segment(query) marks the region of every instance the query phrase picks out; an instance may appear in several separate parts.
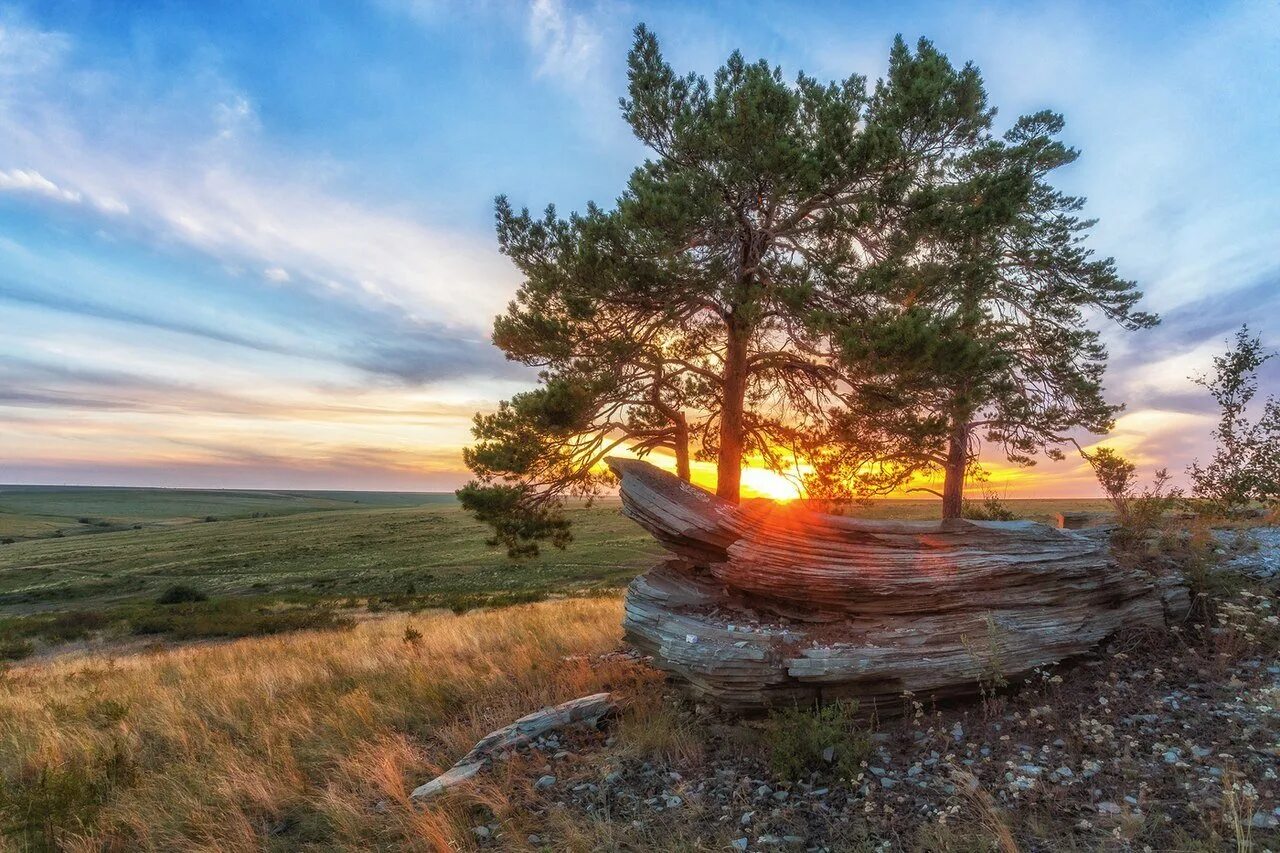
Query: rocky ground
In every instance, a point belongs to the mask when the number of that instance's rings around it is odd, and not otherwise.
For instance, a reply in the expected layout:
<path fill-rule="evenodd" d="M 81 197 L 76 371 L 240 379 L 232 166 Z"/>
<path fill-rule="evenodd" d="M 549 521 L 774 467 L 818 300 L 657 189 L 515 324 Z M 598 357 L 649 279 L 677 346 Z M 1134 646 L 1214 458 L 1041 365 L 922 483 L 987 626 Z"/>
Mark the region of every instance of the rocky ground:
<path fill-rule="evenodd" d="M 562 733 L 505 758 L 521 766 L 528 792 L 519 822 L 476 822 L 473 842 L 488 849 L 562 849 L 566 825 L 594 826 L 602 849 L 808 850 L 991 850 L 1280 851 L 1280 632 L 1274 583 L 1224 583 L 1206 625 L 1118 637 L 1098 658 L 1035 677 L 984 702 L 937 709 L 904 695 L 902 719 L 867 726 L 868 752 L 845 776 L 820 760 L 803 778 L 787 780 L 771 768 L 781 720 L 737 720 L 691 705 L 671 686 L 660 696 L 632 698 L 648 708 L 640 722 L 623 720 L 601 731 Z"/>

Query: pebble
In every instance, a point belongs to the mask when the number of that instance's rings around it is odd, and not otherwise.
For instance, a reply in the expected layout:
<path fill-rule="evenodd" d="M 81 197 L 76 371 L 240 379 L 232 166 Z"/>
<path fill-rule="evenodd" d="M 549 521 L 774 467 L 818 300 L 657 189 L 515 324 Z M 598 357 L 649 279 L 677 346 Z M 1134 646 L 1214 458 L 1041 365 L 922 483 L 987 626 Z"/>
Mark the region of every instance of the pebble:
<path fill-rule="evenodd" d="M 471 828 L 471 832 L 478 838 L 483 839 L 487 839 L 491 836 L 491 832 L 487 826 L 476 826 Z"/>
<path fill-rule="evenodd" d="M 734 850 L 744 851 L 748 849 L 749 843 L 749 839 L 745 837 L 732 840 L 731 845 Z"/>
<path fill-rule="evenodd" d="M 555 785 L 557 780 L 555 776 L 547 774 L 538 778 L 534 786 L 536 790 L 543 790 L 548 789 Z"/>

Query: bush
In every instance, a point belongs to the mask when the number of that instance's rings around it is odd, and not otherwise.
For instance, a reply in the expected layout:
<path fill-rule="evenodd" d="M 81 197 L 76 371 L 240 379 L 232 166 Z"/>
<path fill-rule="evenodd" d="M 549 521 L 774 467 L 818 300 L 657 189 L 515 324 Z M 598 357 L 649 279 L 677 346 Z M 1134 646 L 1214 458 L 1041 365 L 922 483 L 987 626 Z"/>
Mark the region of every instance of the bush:
<path fill-rule="evenodd" d="M 1001 496 L 989 486 L 990 474 L 978 465 L 970 466 L 968 474 L 970 480 L 981 485 L 983 498 L 979 501 L 964 499 L 962 505 L 962 517 L 970 520 L 1003 521 L 1016 520 L 1017 516 L 1004 502 Z"/>
<path fill-rule="evenodd" d="M 771 767 L 781 778 L 796 781 L 814 771 L 830 769 L 841 779 L 855 779 L 870 752 L 870 740 L 857 719 L 858 702 L 854 701 L 830 703 L 814 709 L 792 708 L 770 713 L 768 738 Z"/>
<path fill-rule="evenodd" d="M 0 643 L 0 661 L 11 661 L 20 660 L 27 657 L 33 653 L 34 647 L 31 641 L 23 639 L 2 639 Z"/>
<path fill-rule="evenodd" d="M 1114 508 L 1120 526 L 1112 541 L 1121 554 L 1133 557 L 1144 556 L 1150 539 L 1153 535 L 1164 531 L 1166 513 L 1175 508 L 1182 500 L 1181 492 L 1168 486 L 1170 477 L 1166 469 L 1156 470 L 1151 485 L 1139 492 L 1137 488 L 1136 466 L 1113 449 L 1103 447 L 1091 453 L 1080 450 L 1081 454 L 1092 468 L 1104 492 Z"/>
<path fill-rule="evenodd" d="M 338 616 L 331 608 L 309 607 L 272 608 L 238 600 L 185 603 L 167 607 L 157 611 L 140 611 L 130 617 L 131 630 L 136 635 L 166 635 L 177 640 L 205 638 L 232 638 L 275 634 L 293 631 L 350 627 L 351 620 Z"/>
<path fill-rule="evenodd" d="M 169 605 L 208 601 L 208 596 L 200 590 L 187 585 L 172 585 L 157 598 L 157 604 Z"/>

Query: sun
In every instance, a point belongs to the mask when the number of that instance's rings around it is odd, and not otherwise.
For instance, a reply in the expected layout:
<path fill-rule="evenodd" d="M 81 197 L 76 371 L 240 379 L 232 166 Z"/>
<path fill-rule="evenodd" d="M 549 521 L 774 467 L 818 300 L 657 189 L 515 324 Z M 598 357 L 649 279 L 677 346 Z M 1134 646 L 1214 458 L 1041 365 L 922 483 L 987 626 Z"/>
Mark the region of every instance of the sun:
<path fill-rule="evenodd" d="M 778 473 L 768 469 L 748 467 L 741 471 L 741 484 L 744 497 L 764 497 L 779 501 L 789 501 L 801 497 L 801 492 L 798 477 Z"/>

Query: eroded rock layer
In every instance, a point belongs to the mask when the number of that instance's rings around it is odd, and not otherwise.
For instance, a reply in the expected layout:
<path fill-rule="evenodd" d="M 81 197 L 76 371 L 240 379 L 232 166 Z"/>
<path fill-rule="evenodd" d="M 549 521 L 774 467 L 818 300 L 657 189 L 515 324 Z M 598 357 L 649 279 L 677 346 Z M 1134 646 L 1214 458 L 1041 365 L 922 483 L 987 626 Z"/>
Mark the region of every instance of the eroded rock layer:
<path fill-rule="evenodd" d="M 673 556 L 634 581 L 627 591 L 624 624 L 628 640 L 689 685 L 695 694 L 729 709 L 747 711 L 815 700 L 857 697 L 866 711 L 888 716 L 903 711 L 903 693 L 944 698 L 977 693 L 980 684 L 1021 678 L 1035 669 L 1088 652 L 1122 627 L 1160 625 L 1183 616 L 1188 608 L 1187 588 L 1177 579 L 1119 567 L 1111 560 L 1106 532 L 1059 530 L 1031 522 L 873 521 L 826 515 L 764 500 L 733 505 L 642 461 L 613 459 L 609 463 L 620 478 L 624 512 L 649 530 Z"/>

